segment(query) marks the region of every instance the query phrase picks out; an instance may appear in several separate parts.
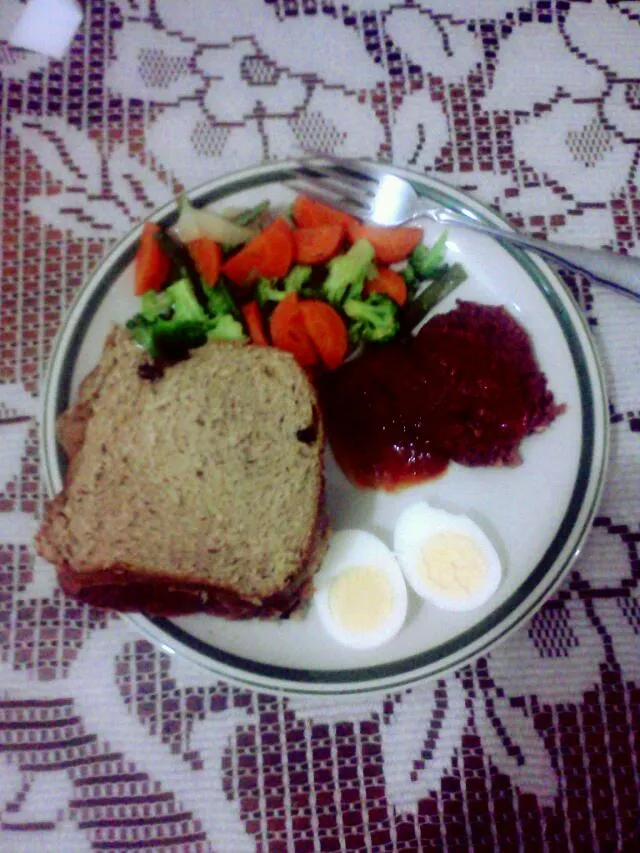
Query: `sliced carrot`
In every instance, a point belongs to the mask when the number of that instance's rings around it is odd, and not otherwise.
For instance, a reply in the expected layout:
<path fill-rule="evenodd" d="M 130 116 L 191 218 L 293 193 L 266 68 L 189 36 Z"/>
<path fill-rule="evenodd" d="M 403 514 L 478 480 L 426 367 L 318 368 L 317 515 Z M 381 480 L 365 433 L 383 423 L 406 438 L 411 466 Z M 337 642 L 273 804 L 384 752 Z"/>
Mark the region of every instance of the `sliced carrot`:
<path fill-rule="evenodd" d="M 243 305 L 241 309 L 249 334 L 252 343 L 261 346 L 268 346 L 269 344 L 265 330 L 258 302 L 254 300 Z"/>
<path fill-rule="evenodd" d="M 146 222 L 143 227 L 140 241 L 135 260 L 135 285 L 134 289 L 135 295 L 141 295 L 150 290 L 159 291 L 167 281 L 171 268 L 171 261 L 160 246 L 156 238 L 162 230 L 156 223 Z"/>
<path fill-rule="evenodd" d="M 423 239 L 423 229 L 411 226 L 389 227 L 365 225 L 355 221 L 348 226 L 349 238 L 353 244 L 359 239 L 366 239 L 374 246 L 376 260 L 380 263 L 388 265 L 406 259 Z"/>
<path fill-rule="evenodd" d="M 199 273 L 207 285 L 212 287 L 216 284 L 220 273 L 222 262 L 222 252 L 220 247 L 217 242 L 210 238 L 204 237 L 200 237 L 187 243 L 187 248 L 192 259 Z"/>
<path fill-rule="evenodd" d="M 279 278 L 287 274 L 293 262 L 294 245 L 291 228 L 283 218 L 278 218 L 252 239 L 241 249 L 224 263 L 222 270 L 223 274 L 238 286 L 251 283 L 260 277 Z"/>
<path fill-rule="evenodd" d="M 297 263 L 307 265 L 325 263 L 337 254 L 346 231 L 342 225 L 328 225 L 322 225 L 295 229 L 293 233 L 295 258 Z"/>
<path fill-rule="evenodd" d="M 270 329 L 272 342 L 275 347 L 292 353 L 302 367 L 310 367 L 316 364 L 318 360 L 317 355 L 303 321 L 298 298 L 296 293 L 291 293 L 277 305 L 270 318 Z"/>
<path fill-rule="evenodd" d="M 325 225 L 339 225 L 346 229 L 351 222 L 357 221 L 348 214 L 333 208 L 304 195 L 298 195 L 292 207 L 292 217 L 299 228 L 315 227 Z"/>
<path fill-rule="evenodd" d="M 387 267 L 380 267 L 375 278 L 366 283 L 364 290 L 365 295 L 375 292 L 389 296 L 397 305 L 402 306 L 406 303 L 407 297 L 407 288 L 404 278 L 396 271 Z"/>
<path fill-rule="evenodd" d="M 299 307 L 305 328 L 325 367 L 331 370 L 335 369 L 344 361 L 348 348 L 348 337 L 346 325 L 338 312 L 332 307 L 326 303 L 318 300 L 306 300 L 300 302 Z"/>

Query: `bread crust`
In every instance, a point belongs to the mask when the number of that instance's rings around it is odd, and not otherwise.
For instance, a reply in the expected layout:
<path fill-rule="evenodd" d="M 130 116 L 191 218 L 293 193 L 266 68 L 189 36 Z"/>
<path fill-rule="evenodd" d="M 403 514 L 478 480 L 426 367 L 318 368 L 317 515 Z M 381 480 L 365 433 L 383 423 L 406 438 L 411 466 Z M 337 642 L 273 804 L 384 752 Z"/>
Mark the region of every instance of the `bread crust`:
<path fill-rule="evenodd" d="M 309 600 L 313 590 L 313 577 L 324 553 L 329 530 L 326 514 L 321 510 L 317 527 L 298 574 L 288 586 L 258 602 L 242 597 L 237 591 L 213 584 L 172 582 L 164 576 L 142 576 L 134 567 L 114 566 L 87 575 L 76 571 L 66 562 L 58 566 L 58 579 L 65 593 L 91 606 L 127 612 L 143 611 L 148 615 L 169 617 L 201 612 L 234 620 L 252 618 L 283 618 L 291 616 Z"/>
<path fill-rule="evenodd" d="M 89 374 L 80 387 L 77 403 L 59 417 L 58 428 L 59 441 L 69 461 L 63 490 L 48 503 L 36 540 L 37 553 L 56 565 L 60 584 L 66 593 L 88 604 L 121 611 L 143 611 L 156 616 L 171 616 L 199 612 L 205 612 L 233 619 L 283 617 L 295 611 L 310 595 L 313 576 L 323 556 L 328 536 L 328 525 L 325 507 L 322 459 L 324 436 L 316 400 L 313 413 L 318 417 L 317 451 L 319 460 L 313 520 L 299 549 L 296 570 L 289 572 L 280 586 L 261 595 L 235 588 L 232 584 L 198 577 L 197 571 L 188 575 L 157 570 L 153 567 L 114 560 L 102 560 L 90 567 L 75 560 L 73 535 L 69 531 L 67 498 L 83 462 L 83 449 L 88 428 L 95 413 L 95 407 L 117 359 L 121 370 L 123 358 L 127 370 L 138 370 L 140 364 L 150 363 L 150 359 L 133 346 L 123 330 L 115 329 L 107 339 L 100 364 Z M 314 400 L 315 393 L 309 384 Z"/>

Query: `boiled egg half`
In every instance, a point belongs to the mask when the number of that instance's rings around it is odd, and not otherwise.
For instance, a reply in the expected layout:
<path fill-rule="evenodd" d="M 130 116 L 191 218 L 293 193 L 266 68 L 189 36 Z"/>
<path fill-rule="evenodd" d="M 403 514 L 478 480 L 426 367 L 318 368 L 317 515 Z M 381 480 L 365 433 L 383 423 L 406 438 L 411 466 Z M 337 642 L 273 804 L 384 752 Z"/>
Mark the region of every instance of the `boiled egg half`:
<path fill-rule="evenodd" d="M 493 595 L 499 586 L 502 574 L 501 562 L 493 545 L 485 533 L 470 518 L 434 508 L 425 502 L 417 502 L 404 510 L 398 518 L 394 532 L 394 551 L 407 580 L 417 594 L 442 609 L 452 611 L 465 611 L 480 607 Z"/>
<path fill-rule="evenodd" d="M 388 641 L 396 635 L 404 623 L 407 611 L 407 590 L 402 572 L 391 550 L 376 535 L 360 530 L 346 530 L 334 534 L 322 565 L 315 579 L 316 591 L 314 602 L 321 622 L 329 634 L 338 642 L 353 649 L 371 649 Z"/>

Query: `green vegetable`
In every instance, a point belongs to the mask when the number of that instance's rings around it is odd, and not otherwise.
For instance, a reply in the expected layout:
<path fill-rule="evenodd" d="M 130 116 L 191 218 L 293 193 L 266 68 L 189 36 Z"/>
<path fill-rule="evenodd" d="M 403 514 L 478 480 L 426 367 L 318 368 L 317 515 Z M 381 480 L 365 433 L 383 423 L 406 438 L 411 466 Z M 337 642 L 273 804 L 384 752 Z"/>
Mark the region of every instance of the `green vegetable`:
<path fill-rule="evenodd" d="M 172 295 L 166 291 L 158 292 L 151 290 L 144 293 L 140 300 L 140 313 L 144 319 L 151 323 L 161 318 L 167 319 L 173 313 L 172 304 Z"/>
<path fill-rule="evenodd" d="M 455 263 L 417 295 L 415 302 L 420 304 L 422 309 L 425 314 L 429 311 L 440 301 L 451 293 L 468 278 L 466 271 L 460 263 Z"/>
<path fill-rule="evenodd" d="M 196 297 L 193 287 L 188 279 L 182 278 L 171 285 L 158 296 L 158 301 L 162 304 L 165 314 L 168 308 L 172 310 L 170 319 L 173 324 L 200 323 L 206 324 L 207 318 L 204 309 Z"/>
<path fill-rule="evenodd" d="M 203 208 L 198 208 L 192 205 L 186 195 L 182 194 L 178 199 L 178 205 L 179 215 L 174 227 L 184 245 L 202 237 L 210 238 L 222 246 L 235 247 L 248 241 L 254 235 L 252 230 L 230 219 Z"/>
<path fill-rule="evenodd" d="M 284 289 L 283 281 L 276 279 L 263 277 L 258 280 L 255 292 L 258 303 L 263 306 L 270 302 L 280 302 L 287 295 Z"/>
<path fill-rule="evenodd" d="M 373 246 L 367 240 L 361 239 L 353 244 L 347 252 L 332 259 L 328 262 L 329 274 L 322 287 L 325 296 L 332 305 L 339 305 L 347 298 L 358 300 L 361 295 L 375 254 Z"/>
<path fill-rule="evenodd" d="M 197 299 L 190 281 L 186 278 L 182 278 L 161 292 L 149 291 L 142 296 L 140 304 L 141 312 L 129 320 L 127 327 L 136 341 L 154 356 L 167 351 L 174 352 L 178 347 L 182 349 L 200 345 L 206 340 L 207 326 L 209 319 Z"/>
<path fill-rule="evenodd" d="M 414 293 L 419 282 L 412 264 L 407 264 L 400 272 L 406 284 L 409 293 Z"/>
<path fill-rule="evenodd" d="M 206 288 L 208 301 L 208 312 L 211 316 L 206 338 L 224 340 L 241 340 L 245 338 L 244 328 L 240 319 L 241 314 L 233 299 L 229 290 L 223 281 L 219 280 L 214 288 Z"/>
<path fill-rule="evenodd" d="M 255 298 L 267 313 L 290 293 L 314 299 L 325 299 L 345 314 L 351 339 L 354 343 L 391 341 L 399 332 L 407 333 L 414 329 L 433 307 L 467 278 L 464 268 L 457 263 L 448 268 L 445 259 L 447 234 L 445 230 L 430 249 L 423 245 L 417 246 L 401 272 L 412 298 L 401 310 L 389 296 L 375 292 L 364 298 L 363 293 L 366 281 L 376 278 L 375 250 L 367 239 L 358 240 L 344 253 L 330 260 L 325 267 L 295 264 L 285 278 L 261 278 L 256 285 Z M 164 230 L 155 237 L 172 261 L 173 283 L 160 292 L 148 291 L 140 299 L 139 312 L 126 323 L 133 340 L 154 356 L 179 357 L 210 339 L 227 340 L 244 340 L 245 334 L 241 314 L 224 277 L 212 288 L 204 284 L 185 244 Z M 255 232 L 269 206 L 267 201 L 227 218 L 193 207 L 184 196 L 180 201 L 180 221 L 184 235 L 216 232 L 222 244 L 237 245 Z M 256 223 L 256 228 L 246 229 L 247 223 Z"/>
<path fill-rule="evenodd" d="M 206 310 L 199 302 L 189 279 L 182 278 L 159 293 L 150 291 L 141 298 L 141 311 L 127 322 L 127 327 L 135 340 L 155 357 L 160 354 L 173 355 L 180 354 L 186 350 L 200 346 L 210 337 L 228 340 L 239 340 L 244 338 L 243 327 L 234 314 L 235 305 L 223 284 L 219 287 L 206 289 L 208 302 Z"/>
<path fill-rule="evenodd" d="M 409 258 L 409 263 L 416 275 L 418 279 L 423 280 L 435 278 L 443 269 L 445 265 L 446 243 L 448 233 L 445 229 L 430 249 L 423 244 L 418 245 Z"/>
<path fill-rule="evenodd" d="M 213 319 L 210 327 L 207 332 L 207 339 L 227 340 L 229 341 L 236 340 L 242 340 L 245 336 L 242 324 L 230 314 L 225 314 Z"/>
<path fill-rule="evenodd" d="M 207 327 L 202 322 L 190 321 L 179 323 L 172 320 L 167 321 L 160 321 L 152 326 L 151 330 L 154 346 L 157 354 L 161 354 L 171 357 L 179 357 L 188 350 L 202 346 L 207 340 Z"/>
<path fill-rule="evenodd" d="M 237 225 L 246 226 L 258 219 L 269 209 L 270 203 L 268 200 L 264 200 L 253 207 L 244 210 L 231 218 Z"/>
<path fill-rule="evenodd" d="M 295 265 L 284 279 L 284 287 L 286 292 L 299 292 L 309 279 L 312 273 L 312 267 L 305 265 Z"/>
<path fill-rule="evenodd" d="M 256 297 L 260 305 L 263 306 L 270 302 L 281 302 L 290 292 L 300 292 L 303 286 L 311 275 L 313 269 L 309 266 L 295 265 L 284 279 L 260 278 L 256 286 Z"/>
<path fill-rule="evenodd" d="M 399 329 L 398 308 L 395 302 L 385 295 L 373 292 L 365 300 L 349 299 L 344 303 L 343 309 L 346 315 L 350 318 L 349 333 L 351 340 L 357 343 L 362 342 L 374 342 L 381 343 L 392 339 L 397 333 Z"/>
<path fill-rule="evenodd" d="M 419 324 L 439 302 L 451 293 L 468 278 L 466 271 L 460 263 L 455 263 L 450 267 L 445 269 L 441 275 L 429 284 L 421 291 L 417 295 L 406 308 L 402 318 L 402 325 L 405 330 L 410 330 Z"/>
<path fill-rule="evenodd" d="M 134 341 L 140 346 L 146 350 L 153 356 L 157 355 L 155 344 L 151 327 L 153 325 L 141 314 L 137 314 L 126 322 L 126 326 Z"/>
<path fill-rule="evenodd" d="M 204 291 L 200 275 L 186 247 L 174 238 L 166 231 L 162 230 L 156 235 L 156 239 L 164 253 L 170 258 L 173 269 L 172 277 L 174 281 L 184 277 L 188 279 L 199 302 L 203 305 L 205 304 Z"/>
<path fill-rule="evenodd" d="M 205 288 L 207 299 L 207 313 L 215 317 L 216 316 L 229 314 L 239 320 L 241 316 L 240 312 L 236 305 L 226 284 L 220 279 L 214 288 L 208 287 Z"/>

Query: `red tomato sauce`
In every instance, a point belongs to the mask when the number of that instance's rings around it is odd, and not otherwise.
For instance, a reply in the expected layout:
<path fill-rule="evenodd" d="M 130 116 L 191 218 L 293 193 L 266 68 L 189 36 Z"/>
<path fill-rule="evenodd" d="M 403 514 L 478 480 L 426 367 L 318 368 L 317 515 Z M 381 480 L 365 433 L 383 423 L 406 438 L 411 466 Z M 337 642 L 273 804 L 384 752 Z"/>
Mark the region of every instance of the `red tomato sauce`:
<path fill-rule="evenodd" d="M 515 465 L 520 461 L 519 445 L 526 436 L 547 426 L 561 412 L 536 361 L 534 350 L 526 332 L 504 308 L 461 301 L 456 309 L 428 321 L 416 337 L 371 349 L 324 378 L 319 392 L 328 435 L 335 457 L 347 477 L 358 486 L 392 490 L 442 475 L 451 460 L 464 465 Z"/>

